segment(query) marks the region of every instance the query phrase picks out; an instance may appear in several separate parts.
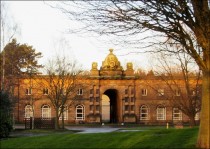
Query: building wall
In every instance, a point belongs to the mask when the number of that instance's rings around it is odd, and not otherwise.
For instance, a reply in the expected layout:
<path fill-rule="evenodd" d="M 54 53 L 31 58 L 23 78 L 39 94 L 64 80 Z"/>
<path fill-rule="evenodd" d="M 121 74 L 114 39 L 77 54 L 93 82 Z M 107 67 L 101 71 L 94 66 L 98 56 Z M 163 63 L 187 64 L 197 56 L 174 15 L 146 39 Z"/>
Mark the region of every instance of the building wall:
<path fill-rule="evenodd" d="M 70 106 L 71 101 L 67 101 L 68 109 L 68 120 L 65 120 L 66 123 L 78 123 L 82 120 L 76 120 L 76 105 L 83 105 L 85 117 L 83 121 L 86 123 L 102 123 L 101 115 L 102 101 L 102 96 L 106 91 L 111 89 L 117 91 L 117 109 L 119 114 L 119 118 L 118 123 L 126 122 L 133 123 L 137 123 L 150 125 L 157 124 L 164 124 L 168 122 L 172 123 L 177 121 L 173 121 L 173 106 L 166 97 L 167 92 L 167 88 L 160 80 L 156 79 L 151 79 L 147 80 L 143 79 L 97 79 L 87 78 L 85 81 L 87 85 L 83 90 L 83 94 L 80 99 Z M 43 86 L 40 86 L 39 82 L 40 78 L 33 78 L 31 81 L 27 78 L 20 80 L 19 93 L 19 105 L 17 101 L 14 114 L 16 121 L 24 122 L 25 114 L 25 106 L 34 104 L 34 117 L 41 117 L 41 107 L 44 105 L 49 105 L 51 109 L 51 117 L 55 117 L 55 111 L 53 106 L 50 100 L 43 94 L 42 90 Z M 157 120 L 157 107 L 160 105 L 166 108 L 166 120 Z M 148 120 L 141 120 L 140 107 L 146 105 L 149 109 Z M 152 87 L 156 86 L 165 90 L 163 96 L 158 96 L 158 94 Z M 32 95 L 26 95 L 26 89 L 30 88 L 30 84 L 32 84 Z M 182 121 L 187 122 L 189 118 L 186 115 L 182 114 Z M 147 95 L 142 95 L 142 89 L 147 89 Z M 16 87 L 15 92 L 17 96 L 18 90 Z"/>
<path fill-rule="evenodd" d="M 102 95 L 105 94 L 116 99 L 110 99 L 110 104 L 114 110 L 109 109 L 112 114 L 110 117 L 110 121 L 117 123 L 137 123 L 151 125 L 159 124 L 164 126 L 167 122 L 174 123 L 178 121 L 188 122 L 189 118 L 182 113 L 182 120 L 173 120 L 173 109 L 176 105 L 171 104 L 171 100 L 175 98 L 172 94 L 169 88 L 164 81 L 162 81 L 160 77 L 154 76 L 135 76 L 132 63 L 131 62 L 127 63 L 127 67 L 124 71 L 117 58 L 113 53 L 113 49 L 110 49 L 110 52 L 102 63 L 101 69 L 97 68 L 98 64 L 94 61 L 89 76 L 80 77 L 77 83 L 82 84 L 83 94 L 81 95 L 76 95 L 71 99 L 68 100 L 66 104 L 68 111 L 66 123 L 78 123 L 82 122 L 89 123 L 102 123 Z M 38 75 L 31 78 L 22 78 L 18 80 L 19 86 L 15 86 L 15 95 L 17 98 L 16 105 L 14 109 L 15 120 L 19 122 L 24 122 L 26 105 L 33 105 L 34 109 L 34 117 L 42 117 L 42 105 L 48 105 L 51 110 L 51 117 L 55 117 L 55 111 L 51 101 L 46 95 L 43 95 L 43 90 L 49 78 L 49 76 Z M 184 88 L 185 86 L 183 79 L 177 78 L 175 81 Z M 79 114 L 83 110 L 84 119 L 77 119 Z M 32 88 L 32 92 L 29 96 L 25 92 Z M 158 92 L 161 89 L 164 93 L 161 97 Z M 192 79 L 192 83 L 197 81 L 198 80 Z M 175 80 L 166 80 L 172 83 Z M 78 106 L 82 109 L 75 110 Z M 161 113 L 165 111 L 165 115 Z M 161 120 L 157 120 L 158 116 Z M 180 98 L 178 95 L 177 100 Z M 160 113 L 157 113 L 157 109 Z"/>

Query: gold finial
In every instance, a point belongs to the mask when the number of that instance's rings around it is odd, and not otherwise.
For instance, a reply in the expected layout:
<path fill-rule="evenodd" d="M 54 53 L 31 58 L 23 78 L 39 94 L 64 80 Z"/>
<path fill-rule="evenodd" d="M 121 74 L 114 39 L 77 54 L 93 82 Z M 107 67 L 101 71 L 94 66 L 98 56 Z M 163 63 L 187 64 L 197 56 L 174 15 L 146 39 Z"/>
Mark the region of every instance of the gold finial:
<path fill-rule="evenodd" d="M 97 66 L 98 66 L 97 62 L 93 62 L 92 65 L 92 70 L 97 70 Z"/>
<path fill-rule="evenodd" d="M 127 70 L 133 70 L 133 66 L 132 62 L 128 62 L 127 65 Z"/>
<path fill-rule="evenodd" d="M 111 48 L 109 50 L 111 54 L 113 51 L 113 49 Z"/>

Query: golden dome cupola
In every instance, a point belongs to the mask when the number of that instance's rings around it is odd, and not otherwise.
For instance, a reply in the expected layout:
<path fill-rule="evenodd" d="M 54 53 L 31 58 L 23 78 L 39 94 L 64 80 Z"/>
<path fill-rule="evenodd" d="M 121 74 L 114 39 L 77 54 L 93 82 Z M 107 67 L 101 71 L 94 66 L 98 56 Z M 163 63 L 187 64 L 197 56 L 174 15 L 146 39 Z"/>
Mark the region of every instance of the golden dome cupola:
<path fill-rule="evenodd" d="M 115 80 L 117 77 L 118 79 L 124 77 L 131 78 L 135 77 L 134 75 L 133 64 L 130 62 L 127 63 L 127 69 L 124 71 L 118 59 L 114 53 L 113 55 L 113 49 L 109 49 L 110 52 L 106 57 L 104 61 L 102 61 L 102 66 L 101 66 L 99 71 L 97 67 L 98 66 L 97 62 L 93 62 L 92 65 L 91 73 L 91 77 L 95 77 L 108 78 L 113 78 L 114 76 Z"/>
<path fill-rule="evenodd" d="M 113 49 L 109 49 L 110 52 L 102 63 L 101 71 L 102 70 L 122 70 L 122 66 L 120 65 L 120 61 L 119 63 L 117 56 L 116 58 L 116 55 L 113 54 Z"/>

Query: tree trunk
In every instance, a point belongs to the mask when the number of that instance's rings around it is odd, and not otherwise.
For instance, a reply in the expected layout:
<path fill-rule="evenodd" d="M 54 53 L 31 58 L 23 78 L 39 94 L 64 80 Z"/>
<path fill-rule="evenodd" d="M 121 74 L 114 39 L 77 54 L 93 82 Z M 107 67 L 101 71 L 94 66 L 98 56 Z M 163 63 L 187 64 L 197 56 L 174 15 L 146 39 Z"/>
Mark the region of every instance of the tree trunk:
<path fill-rule="evenodd" d="M 198 138 L 197 143 L 197 147 L 200 148 L 210 148 L 210 71 L 208 67 L 206 71 L 203 71 L 202 88 L 202 102 L 200 118 L 200 124 Z M 210 59 L 208 61 L 210 64 Z"/>
<path fill-rule="evenodd" d="M 56 130 L 59 129 L 59 120 L 58 111 L 59 113 L 58 109 L 54 110 L 56 111 L 55 124 L 55 128 Z"/>
<path fill-rule="evenodd" d="M 62 129 L 64 129 L 64 114 L 62 110 Z"/>
<path fill-rule="evenodd" d="M 190 127 L 194 127 L 196 124 L 195 120 L 195 116 L 193 115 L 189 117 L 189 121 Z"/>

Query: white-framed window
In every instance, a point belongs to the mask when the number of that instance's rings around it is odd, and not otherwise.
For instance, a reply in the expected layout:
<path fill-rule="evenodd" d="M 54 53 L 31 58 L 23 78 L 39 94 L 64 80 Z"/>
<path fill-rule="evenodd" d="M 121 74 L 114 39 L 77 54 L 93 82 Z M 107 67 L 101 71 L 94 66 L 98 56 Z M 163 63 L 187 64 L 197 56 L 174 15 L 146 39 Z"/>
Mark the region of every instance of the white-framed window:
<path fill-rule="evenodd" d="M 51 109 L 49 105 L 44 105 L 41 107 L 41 111 L 42 113 L 41 114 L 42 118 L 51 118 Z"/>
<path fill-rule="evenodd" d="M 32 88 L 27 88 L 26 91 L 26 95 L 31 95 L 32 93 Z"/>
<path fill-rule="evenodd" d="M 180 96 L 180 90 L 175 90 L 175 96 Z"/>
<path fill-rule="evenodd" d="M 85 119 L 84 114 L 85 116 L 84 111 L 84 106 L 80 105 L 76 106 L 76 120 L 84 120 Z"/>
<path fill-rule="evenodd" d="M 158 96 L 163 96 L 164 94 L 164 89 L 158 89 Z"/>
<path fill-rule="evenodd" d="M 33 110 L 31 105 L 26 105 L 25 108 L 25 118 L 28 118 L 33 117 Z"/>
<path fill-rule="evenodd" d="M 162 106 L 158 106 L 157 109 L 157 120 L 166 120 L 166 108 Z"/>
<path fill-rule="evenodd" d="M 48 89 L 46 88 L 44 88 L 43 91 L 43 95 L 48 95 L 49 93 Z"/>
<path fill-rule="evenodd" d="M 81 88 L 77 90 L 77 95 L 83 95 L 83 88 L 82 90 Z"/>
<path fill-rule="evenodd" d="M 182 114 L 181 110 L 180 110 L 177 108 L 173 108 L 173 120 L 182 120 Z"/>
<path fill-rule="evenodd" d="M 142 105 L 140 108 L 140 120 L 149 120 L 149 109 L 146 105 Z"/>
<path fill-rule="evenodd" d="M 147 89 L 142 89 L 141 92 L 142 96 L 147 96 Z"/>
<path fill-rule="evenodd" d="M 63 112 L 64 120 L 68 120 L 68 110 L 67 106 L 64 106 Z M 62 113 L 59 118 L 59 120 L 62 120 Z M 61 110 L 61 106 L 59 109 L 59 114 Z"/>

